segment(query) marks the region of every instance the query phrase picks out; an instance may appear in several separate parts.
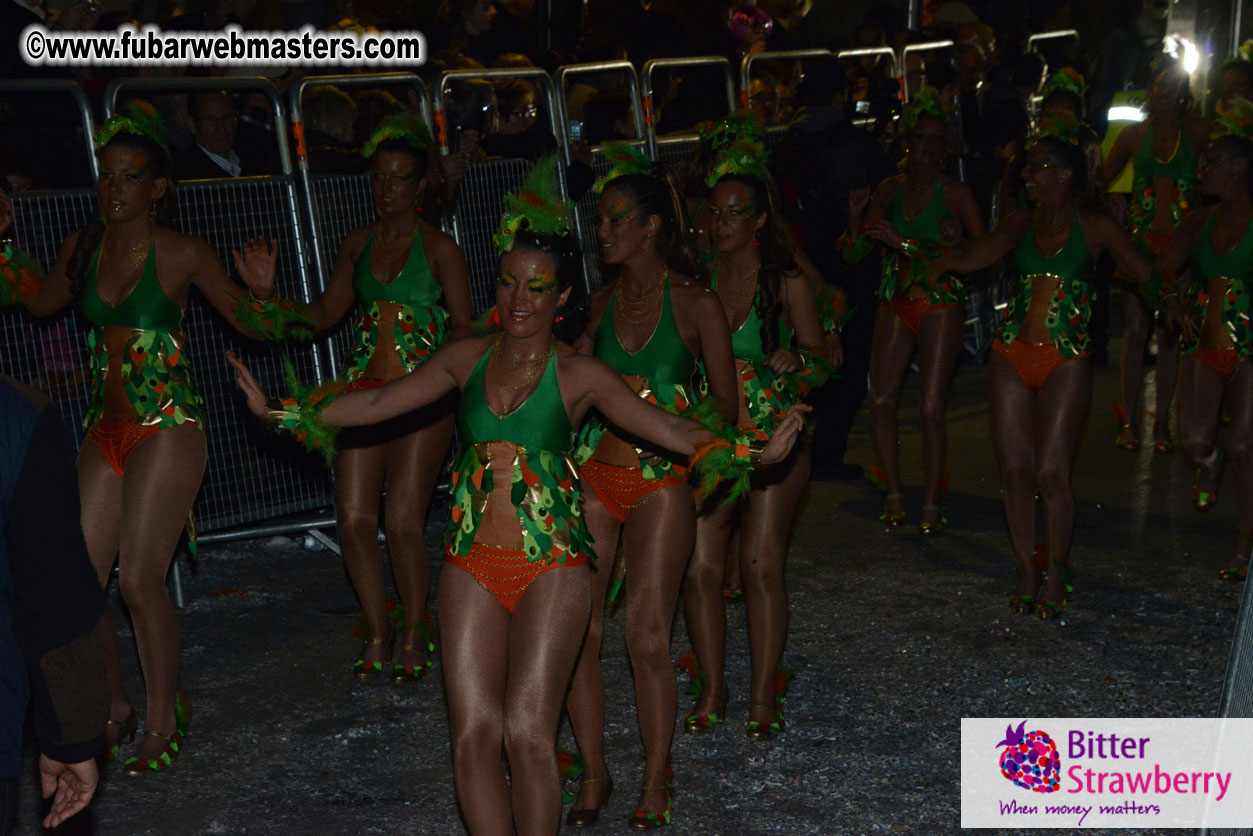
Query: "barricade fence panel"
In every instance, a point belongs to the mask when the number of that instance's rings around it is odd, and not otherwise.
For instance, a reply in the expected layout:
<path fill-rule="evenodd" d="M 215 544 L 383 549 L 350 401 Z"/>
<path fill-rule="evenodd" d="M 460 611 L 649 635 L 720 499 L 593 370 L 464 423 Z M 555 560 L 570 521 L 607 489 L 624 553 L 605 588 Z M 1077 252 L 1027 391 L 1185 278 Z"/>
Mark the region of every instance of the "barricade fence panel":
<path fill-rule="evenodd" d="M 200 298 L 190 306 L 186 320 L 194 379 L 205 400 L 209 460 L 195 511 L 199 528 L 206 532 L 331 505 L 333 495 L 329 474 L 321 460 L 303 453 L 290 439 L 277 437 L 252 418 L 240 397 L 233 371 L 225 361 L 224 352 L 231 349 L 247 363 L 270 393 L 287 391 L 282 358 L 286 354 L 301 380 L 312 383 L 319 376 L 313 350 L 308 344 L 270 345 L 251 340 L 236 332 Z M 179 187 L 177 226 L 183 233 L 207 240 L 230 273 L 234 272 L 232 253 L 253 238 L 265 236 L 277 249 L 276 292 L 286 298 L 303 299 L 306 291 L 300 267 L 302 258 L 294 228 L 297 216 L 289 177 L 184 183 Z"/>
<path fill-rule="evenodd" d="M 458 191 L 454 210 L 461 239 L 460 244 L 467 260 L 472 303 L 476 316 L 495 304 L 495 293 L 497 270 L 497 253 L 491 237 L 497 231 L 504 204 L 505 194 L 519 187 L 532 165 L 527 159 L 490 159 L 484 162 L 468 166 Z"/>

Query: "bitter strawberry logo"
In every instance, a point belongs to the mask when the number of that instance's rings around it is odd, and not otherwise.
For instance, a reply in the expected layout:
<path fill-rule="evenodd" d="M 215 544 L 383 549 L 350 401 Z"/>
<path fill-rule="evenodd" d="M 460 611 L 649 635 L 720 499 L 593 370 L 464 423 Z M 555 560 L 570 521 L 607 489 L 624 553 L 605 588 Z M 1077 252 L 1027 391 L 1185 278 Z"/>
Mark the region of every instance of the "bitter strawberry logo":
<path fill-rule="evenodd" d="M 1000 768 L 1004 777 L 1016 785 L 1033 792 L 1050 793 L 1059 790 L 1060 776 L 1060 760 L 1057 747 L 1052 738 L 1042 730 L 1024 731 L 1026 724 L 1025 719 L 1015 730 L 1011 724 L 1007 726 L 1005 739 L 996 745 L 1003 748 L 1000 757 Z"/>

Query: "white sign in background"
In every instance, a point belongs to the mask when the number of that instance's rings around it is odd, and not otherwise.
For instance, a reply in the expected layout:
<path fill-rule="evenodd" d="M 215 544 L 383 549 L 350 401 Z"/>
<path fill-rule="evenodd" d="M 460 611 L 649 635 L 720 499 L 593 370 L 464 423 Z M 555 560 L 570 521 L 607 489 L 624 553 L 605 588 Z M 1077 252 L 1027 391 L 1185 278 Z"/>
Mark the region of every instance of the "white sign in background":
<path fill-rule="evenodd" d="M 1253 719 L 1075 718 L 962 718 L 961 723 L 961 827 L 966 828 L 1124 828 L 1205 827 L 1228 828 L 1253 826 Z M 1015 784 L 1005 771 L 1026 785 Z"/>

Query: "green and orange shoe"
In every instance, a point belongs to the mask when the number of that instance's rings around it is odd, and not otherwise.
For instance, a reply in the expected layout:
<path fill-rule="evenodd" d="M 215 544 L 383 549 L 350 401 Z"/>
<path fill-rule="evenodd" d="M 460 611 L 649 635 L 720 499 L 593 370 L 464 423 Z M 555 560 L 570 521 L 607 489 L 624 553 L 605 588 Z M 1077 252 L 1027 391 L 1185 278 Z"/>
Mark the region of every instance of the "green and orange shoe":
<path fill-rule="evenodd" d="M 422 660 L 413 665 L 405 665 L 398 662 L 393 667 L 391 681 L 396 684 L 406 684 L 420 681 L 432 664 L 436 646 L 434 630 L 428 615 L 427 619 L 404 626 L 413 628 L 415 635 L 415 644 L 404 643 L 401 647 L 401 653 L 423 653 Z"/>
<path fill-rule="evenodd" d="M 188 730 L 192 709 L 190 702 L 184 690 L 180 687 L 176 692 L 174 705 L 176 721 L 176 727 L 172 736 L 151 730 L 145 730 L 142 736 L 160 738 L 166 742 L 166 746 L 159 756 L 150 759 L 146 758 L 132 757 L 123 764 L 123 770 L 127 775 L 138 776 L 162 772 L 170 767 L 174 759 L 179 753 Z"/>

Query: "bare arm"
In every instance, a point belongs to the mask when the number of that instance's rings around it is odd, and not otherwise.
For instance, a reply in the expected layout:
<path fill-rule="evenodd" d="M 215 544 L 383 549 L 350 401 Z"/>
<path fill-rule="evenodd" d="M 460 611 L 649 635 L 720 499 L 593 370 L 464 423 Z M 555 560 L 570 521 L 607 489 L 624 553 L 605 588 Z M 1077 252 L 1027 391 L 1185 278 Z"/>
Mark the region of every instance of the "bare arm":
<path fill-rule="evenodd" d="M 981 238 L 987 231 L 982 214 L 972 190 L 965 183 L 955 182 L 946 186 L 945 192 L 946 202 L 954 216 L 960 221 L 965 238 L 969 240 L 975 240 Z"/>
<path fill-rule="evenodd" d="M 444 305 L 449 314 L 450 339 L 457 339 L 470 336 L 474 333 L 472 326 L 473 308 L 469 286 L 467 262 L 461 249 L 449 235 L 424 224 L 422 232 L 433 272 L 443 289 Z"/>
<path fill-rule="evenodd" d="M 1143 284 L 1148 282 L 1153 272 L 1153 264 L 1145 258 L 1135 246 L 1126 230 L 1107 215 L 1097 215 L 1091 221 L 1095 226 L 1098 242 L 1105 247 L 1113 258 L 1118 268 L 1134 283 Z"/>
<path fill-rule="evenodd" d="M 1016 210 L 999 223 L 992 231 L 965 247 L 946 251 L 942 257 L 943 266 L 947 270 L 964 273 L 974 272 L 994 264 L 1014 249 L 1029 229 L 1031 217 L 1030 213 L 1020 210 Z"/>
<path fill-rule="evenodd" d="M 178 235 L 175 262 L 179 269 L 231 326 L 244 335 L 254 339 L 266 339 L 265 335 L 239 321 L 234 312 L 239 298 L 250 291 L 232 281 L 213 249 L 201 238 Z M 256 242 L 249 243 L 242 258 L 238 252 L 234 253 L 237 266 L 246 274 L 269 273 L 270 291 L 256 293 L 258 299 L 268 299 L 273 293 L 273 274 L 276 256 L 272 249 L 256 248 Z M 250 278 L 249 286 L 257 287 Z"/>
<path fill-rule="evenodd" d="M 1111 184 L 1116 180 L 1132 157 L 1136 148 L 1142 140 L 1145 128 L 1139 126 L 1147 123 L 1140 123 L 1125 129 L 1119 134 L 1111 151 L 1102 168 L 1101 184 L 1102 190 L 1107 190 Z"/>
<path fill-rule="evenodd" d="M 739 381 L 735 366 L 729 327 L 725 312 L 713 291 L 705 291 L 697 295 L 692 314 L 697 327 L 700 345 L 700 354 L 704 362 L 710 395 L 719 402 L 723 416 L 732 423 L 738 415 L 740 394 Z"/>
<path fill-rule="evenodd" d="M 352 282 L 355 265 L 369 235 L 369 226 L 351 230 L 345 237 L 336 255 L 333 271 L 325 289 L 319 298 L 304 306 L 304 311 L 319 330 L 329 329 L 343 318 L 353 306 L 355 298 Z"/>
<path fill-rule="evenodd" d="M 35 317 L 49 316 L 70 304 L 74 300 L 70 282 L 66 274 L 67 266 L 82 231 L 77 231 L 70 234 L 62 244 L 52 269 L 43 277 L 37 294 L 26 305 L 28 311 Z"/>

